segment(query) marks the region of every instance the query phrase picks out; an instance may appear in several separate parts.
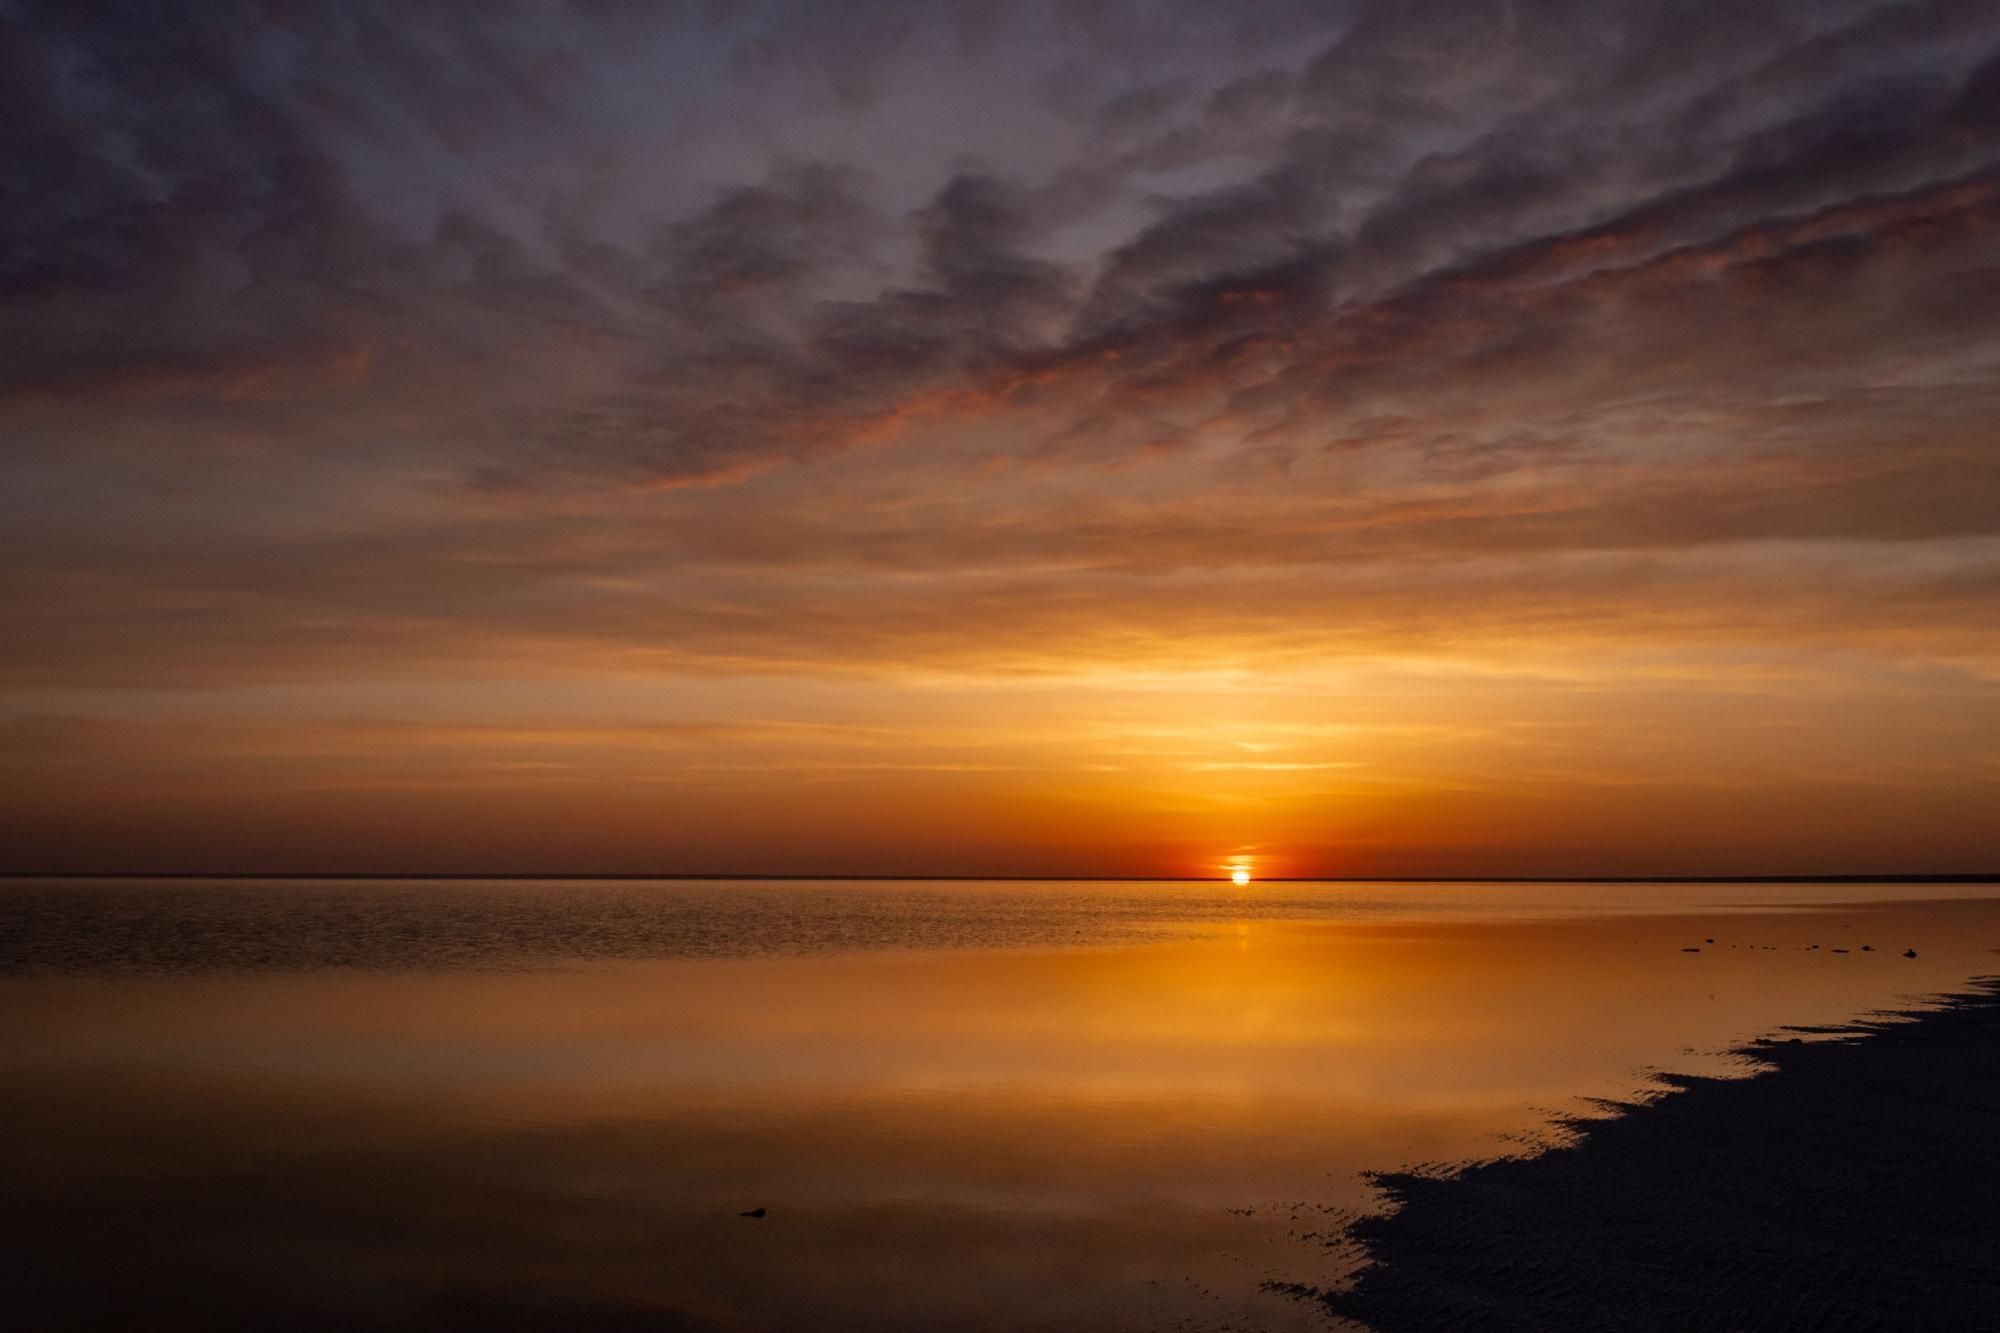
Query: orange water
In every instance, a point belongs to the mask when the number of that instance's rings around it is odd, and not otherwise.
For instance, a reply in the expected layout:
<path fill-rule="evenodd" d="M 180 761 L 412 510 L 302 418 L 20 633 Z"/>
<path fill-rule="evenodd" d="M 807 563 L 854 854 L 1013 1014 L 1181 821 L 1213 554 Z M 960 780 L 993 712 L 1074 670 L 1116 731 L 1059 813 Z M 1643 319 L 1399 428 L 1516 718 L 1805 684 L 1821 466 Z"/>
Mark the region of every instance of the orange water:
<path fill-rule="evenodd" d="M 1 1226 L 45 1290 L 151 1308 L 280 1315 L 301 1302 L 359 1324 L 395 1323 L 494 1299 L 579 1328 L 667 1312 L 703 1327 L 1320 1327 L 1316 1312 L 1259 1284 L 1336 1279 L 1345 1261 L 1318 1236 L 1370 1197 L 1359 1171 L 1505 1152 L 1586 1097 L 1631 1095 L 1653 1069 L 1724 1070 L 1723 1048 L 1779 1024 L 1832 1022 L 2000 970 L 2000 905 L 1987 890 L 1564 887 L 1268 889 L 1233 913 L 1211 885 L 1182 893 L 1123 886 L 1069 920 L 1057 887 L 935 888 L 922 947 L 897 947 L 893 918 L 844 951 L 740 947 L 636 958 L 614 941 L 549 953 L 463 946 L 440 961 L 384 945 L 355 965 L 328 965 L 322 939 L 287 958 L 196 938 L 173 968 L 60 965 L 89 952 L 48 943 L 0 983 L 0 1130 L 23 1149 L 0 1159 Z M 444 899 L 452 915 L 519 911 L 518 893 L 565 894 L 545 886 Z M 420 927 L 431 918 L 326 886 L 372 903 L 359 935 Z M 877 885 L 839 910 L 893 915 L 909 890 Z M 1050 919 L 982 928 L 978 916 L 1037 915 Z"/>

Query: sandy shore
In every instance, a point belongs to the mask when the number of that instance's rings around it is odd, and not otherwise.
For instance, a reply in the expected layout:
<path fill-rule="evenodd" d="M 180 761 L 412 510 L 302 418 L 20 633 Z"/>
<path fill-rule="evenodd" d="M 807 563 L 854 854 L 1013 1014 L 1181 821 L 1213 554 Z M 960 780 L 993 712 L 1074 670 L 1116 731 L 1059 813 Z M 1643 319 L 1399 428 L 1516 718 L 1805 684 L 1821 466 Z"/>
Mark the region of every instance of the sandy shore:
<path fill-rule="evenodd" d="M 1784 1033 L 1745 1048 L 1772 1068 L 1749 1079 L 1668 1079 L 1673 1092 L 1578 1126 L 1576 1143 L 1529 1158 L 1483 1163 L 1444 1177 L 1391 1173 L 1376 1178 L 1397 1209 L 1352 1229 L 1370 1262 L 1350 1289 L 1318 1295 L 1332 1312 L 1379 1330 L 2000 1330 L 2000 979 L 1989 979 L 1938 1008 L 1838 1029 L 1849 1041 L 1811 1041 Z"/>

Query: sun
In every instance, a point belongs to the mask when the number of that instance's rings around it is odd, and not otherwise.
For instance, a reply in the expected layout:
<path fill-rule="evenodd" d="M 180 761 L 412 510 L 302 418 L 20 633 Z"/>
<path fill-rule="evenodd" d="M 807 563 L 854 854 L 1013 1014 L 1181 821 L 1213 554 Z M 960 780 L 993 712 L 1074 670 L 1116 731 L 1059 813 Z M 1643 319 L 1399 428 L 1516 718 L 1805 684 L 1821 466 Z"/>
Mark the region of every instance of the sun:
<path fill-rule="evenodd" d="M 1245 886 L 1251 881 L 1251 874 L 1248 868 L 1238 866 L 1232 869 L 1230 876 L 1232 882 L 1237 886 Z"/>

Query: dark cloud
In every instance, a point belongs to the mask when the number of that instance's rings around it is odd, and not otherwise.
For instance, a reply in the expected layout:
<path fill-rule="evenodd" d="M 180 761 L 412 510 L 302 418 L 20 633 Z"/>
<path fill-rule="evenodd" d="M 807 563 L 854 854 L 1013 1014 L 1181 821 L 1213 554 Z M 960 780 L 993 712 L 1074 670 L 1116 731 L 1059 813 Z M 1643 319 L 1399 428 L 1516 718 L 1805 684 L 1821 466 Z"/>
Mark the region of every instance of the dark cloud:
<path fill-rule="evenodd" d="M 863 199 L 864 184 L 851 173 L 810 165 L 783 168 L 767 182 L 729 189 L 706 208 L 667 226 L 664 254 L 655 257 L 664 281 L 647 293 L 671 313 L 698 320 L 778 299 L 780 308 L 767 313 L 779 319 L 790 315 L 793 302 L 814 296 L 814 284 L 825 281 L 829 265 L 865 265 L 879 220 Z"/>
<path fill-rule="evenodd" d="M 350 650 L 441 661 L 567 641 L 771 666 L 851 647 L 858 661 L 969 656 L 980 618 L 1019 604 L 1090 644 L 1143 624 L 1192 625 L 1197 598 L 1120 581 L 1257 569 L 1258 633 L 1280 634 L 1285 595 L 1334 596 L 1271 571 L 1363 569 L 1369 632 L 1461 614 L 1489 584 L 1431 579 L 1424 560 L 1498 560 L 1554 614 L 1569 557 L 1645 550 L 1667 565 L 1754 543 L 1970 543 L 1992 536 L 2000 491 L 1976 427 L 2000 353 L 2000 17 L 1988 3 L 1602 4 L 1460 0 L 1271 8 L 1245 19 L 1202 6 L 439 5 L 103 6 L 13 2 L 0 7 L 0 429 L 9 432 L 11 619 L 37 628 L 17 677 L 150 669 L 118 646 L 195 626 L 201 671 L 339 660 Z M 928 568 L 986 580 L 973 597 L 933 589 L 883 610 L 884 583 Z M 1975 557 L 1931 580 L 1957 616 L 1991 591 Z M 1722 576 L 1702 576 L 1732 626 L 1754 597 Z M 859 571 L 858 587 L 828 595 L 813 570 Z M 764 591 L 741 580 L 782 570 L 803 581 Z"/>

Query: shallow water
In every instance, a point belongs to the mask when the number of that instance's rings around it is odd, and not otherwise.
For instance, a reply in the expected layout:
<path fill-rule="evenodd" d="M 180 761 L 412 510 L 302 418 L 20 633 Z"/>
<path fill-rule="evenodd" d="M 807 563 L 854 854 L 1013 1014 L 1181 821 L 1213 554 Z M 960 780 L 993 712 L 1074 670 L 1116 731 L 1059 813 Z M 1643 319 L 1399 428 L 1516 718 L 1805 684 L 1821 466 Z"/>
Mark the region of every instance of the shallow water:
<path fill-rule="evenodd" d="M 1360 1170 L 1505 1152 L 1590 1096 L 1630 1096 L 1653 1069 L 1716 1070 L 1731 1043 L 1783 1023 L 1832 1022 L 2000 970 L 2000 906 L 1992 886 L 1340 885 L 422 881 L 17 881 L 0 888 L 0 1128 L 19 1149 L 0 1160 L 6 1278 L 40 1327 L 393 1327 L 1312 1328 L 1324 1321 L 1261 1283 L 1333 1280 L 1346 1261 L 1323 1243 L 1344 1209 L 1367 1205 Z"/>

